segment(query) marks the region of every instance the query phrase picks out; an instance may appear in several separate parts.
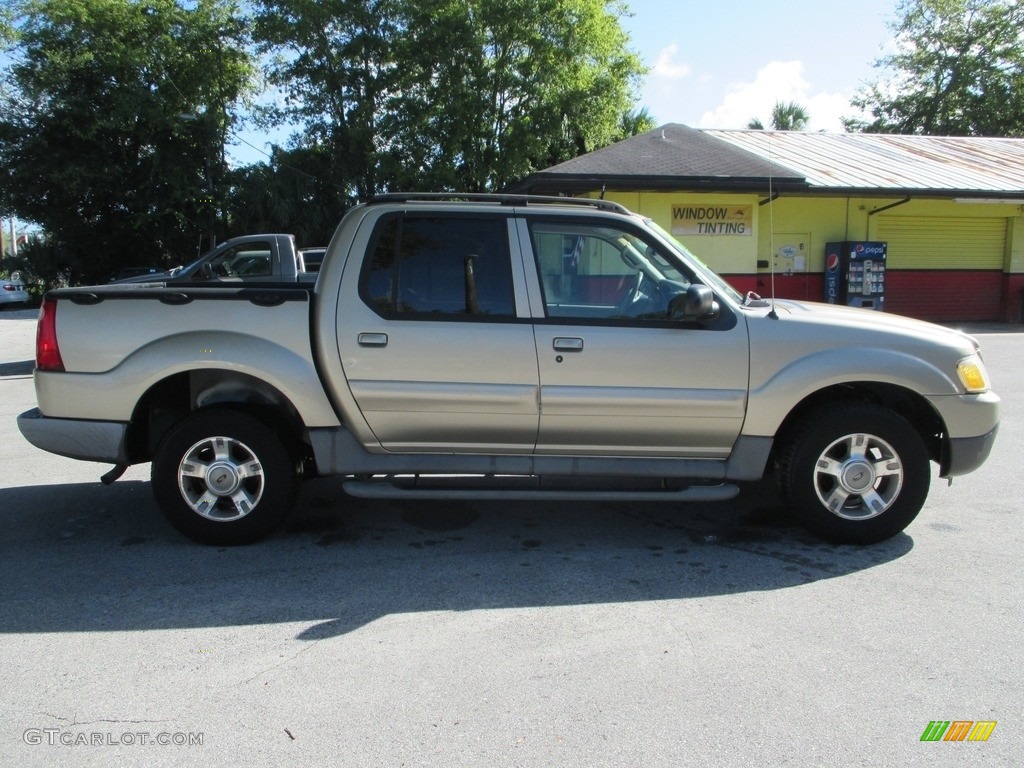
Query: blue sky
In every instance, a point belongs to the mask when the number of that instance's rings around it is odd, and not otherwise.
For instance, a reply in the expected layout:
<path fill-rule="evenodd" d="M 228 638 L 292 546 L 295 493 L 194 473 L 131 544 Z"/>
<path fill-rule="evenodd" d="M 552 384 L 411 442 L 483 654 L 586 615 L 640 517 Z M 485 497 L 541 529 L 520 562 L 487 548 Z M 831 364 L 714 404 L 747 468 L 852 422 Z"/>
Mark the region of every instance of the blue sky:
<path fill-rule="evenodd" d="M 796 100 L 810 112 L 810 129 L 841 131 L 840 118 L 854 113 L 848 102 L 859 86 L 882 73 L 872 65 L 884 54 L 893 37 L 885 22 L 895 19 L 896 0 L 783 0 L 779 2 L 735 2 L 707 0 L 626 0 L 633 15 L 622 22 L 631 37 L 631 47 L 650 69 L 639 99 L 660 124 L 675 122 L 699 128 L 744 128 L 751 117 L 758 116 L 767 124 L 774 102 Z"/>
<path fill-rule="evenodd" d="M 848 102 L 859 86 L 881 74 L 873 65 L 892 40 L 886 22 L 895 18 L 896 0 L 789 0 L 760 2 L 716 0 L 626 0 L 632 15 L 621 20 L 631 39 L 630 46 L 650 69 L 641 91 L 638 106 L 645 106 L 659 124 L 680 123 L 699 128 L 744 128 L 755 115 L 767 125 L 775 101 L 797 101 L 809 111 L 811 130 L 841 131 L 841 118 L 854 113 Z M 230 155 L 239 163 L 266 162 L 267 141 L 285 142 L 289 131 L 280 130 L 271 134 L 243 131 L 239 135 L 263 151 L 241 144 L 230 148 Z"/>

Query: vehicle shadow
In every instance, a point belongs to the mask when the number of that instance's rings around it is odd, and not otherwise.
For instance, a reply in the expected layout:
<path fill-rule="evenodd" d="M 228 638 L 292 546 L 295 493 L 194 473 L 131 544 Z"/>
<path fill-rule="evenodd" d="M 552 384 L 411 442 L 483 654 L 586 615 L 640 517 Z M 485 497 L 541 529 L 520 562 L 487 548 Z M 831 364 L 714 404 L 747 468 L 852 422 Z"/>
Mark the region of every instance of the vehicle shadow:
<path fill-rule="evenodd" d="M 166 629 L 290 622 L 307 624 L 296 636 L 309 641 L 342 635 L 386 615 L 417 612 L 565 606 L 659 600 L 682 600 L 793 587 L 861 571 L 899 558 L 912 550 L 913 538 L 903 534 L 881 544 L 864 548 L 828 545 L 793 527 L 767 484 L 752 486 L 732 503 L 679 505 L 660 503 L 557 503 L 370 502 L 347 497 L 337 479 L 322 479 L 304 485 L 295 512 L 283 530 L 260 544 L 237 548 L 204 547 L 182 538 L 160 518 L 148 482 L 124 480 L 109 487 L 89 483 L 0 489 L 0 519 L 7 534 L 0 543 L 0 633 Z"/>
<path fill-rule="evenodd" d="M 29 376 L 33 373 L 35 366 L 35 360 L 25 360 L 16 362 L 0 363 L 0 377 Z"/>

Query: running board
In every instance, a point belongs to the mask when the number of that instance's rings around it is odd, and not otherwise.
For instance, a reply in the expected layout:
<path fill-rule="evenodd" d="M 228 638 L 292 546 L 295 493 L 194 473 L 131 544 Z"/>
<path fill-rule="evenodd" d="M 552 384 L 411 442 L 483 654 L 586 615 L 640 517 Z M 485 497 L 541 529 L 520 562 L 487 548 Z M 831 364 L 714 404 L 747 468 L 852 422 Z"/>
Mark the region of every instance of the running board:
<path fill-rule="evenodd" d="M 427 488 L 381 481 L 350 481 L 343 484 L 344 491 L 355 497 L 371 499 L 401 499 L 498 500 L 595 501 L 647 501 L 708 502 L 730 500 L 739 494 L 739 487 L 733 484 L 701 485 L 665 490 L 595 490 L 569 489 L 561 490 L 541 487 L 485 488 L 443 487 Z"/>

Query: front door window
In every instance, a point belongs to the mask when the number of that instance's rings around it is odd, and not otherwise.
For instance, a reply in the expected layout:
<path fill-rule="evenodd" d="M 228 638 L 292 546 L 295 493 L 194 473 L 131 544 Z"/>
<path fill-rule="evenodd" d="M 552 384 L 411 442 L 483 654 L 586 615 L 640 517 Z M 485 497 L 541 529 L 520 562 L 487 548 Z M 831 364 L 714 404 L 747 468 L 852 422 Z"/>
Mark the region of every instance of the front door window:
<path fill-rule="evenodd" d="M 665 320 L 669 302 L 674 295 L 684 292 L 691 280 L 654 247 L 631 232 L 611 226 L 579 223 L 535 221 L 530 225 L 531 239 L 538 268 L 548 317 L 599 320 Z"/>

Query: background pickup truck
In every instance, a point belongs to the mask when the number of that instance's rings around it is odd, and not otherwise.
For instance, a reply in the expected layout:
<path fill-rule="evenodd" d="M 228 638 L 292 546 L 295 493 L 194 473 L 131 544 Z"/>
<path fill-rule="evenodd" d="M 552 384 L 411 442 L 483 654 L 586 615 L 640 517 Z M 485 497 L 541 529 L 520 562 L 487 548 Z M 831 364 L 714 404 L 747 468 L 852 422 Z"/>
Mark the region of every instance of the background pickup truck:
<path fill-rule="evenodd" d="M 996 434 L 999 406 L 975 340 L 957 331 L 867 310 L 741 296 L 652 221 L 607 201 L 485 196 L 386 196 L 348 211 L 329 245 L 315 285 L 270 281 L 256 285 L 148 283 L 63 289 L 47 293 L 39 316 L 35 381 L 38 407 L 19 416 L 20 431 L 36 446 L 61 455 L 115 464 L 109 482 L 128 464 L 152 461 L 152 486 L 162 512 L 178 530 L 198 541 L 221 544 L 250 543 L 275 529 L 287 514 L 301 478 L 343 474 L 349 494 L 369 497 L 542 498 L 710 500 L 734 497 L 738 484 L 775 471 L 784 501 L 807 528 L 834 542 L 871 543 L 892 536 L 912 522 L 926 500 L 933 460 L 943 478 L 971 472 L 987 458 Z"/>
<path fill-rule="evenodd" d="M 119 283 L 164 282 L 178 283 L 204 281 L 246 283 L 276 283 L 315 282 L 323 249 L 296 249 L 295 236 L 288 234 L 255 234 L 232 238 L 220 244 L 186 266 L 177 267 L 165 273 L 145 274 L 115 281 Z"/>

